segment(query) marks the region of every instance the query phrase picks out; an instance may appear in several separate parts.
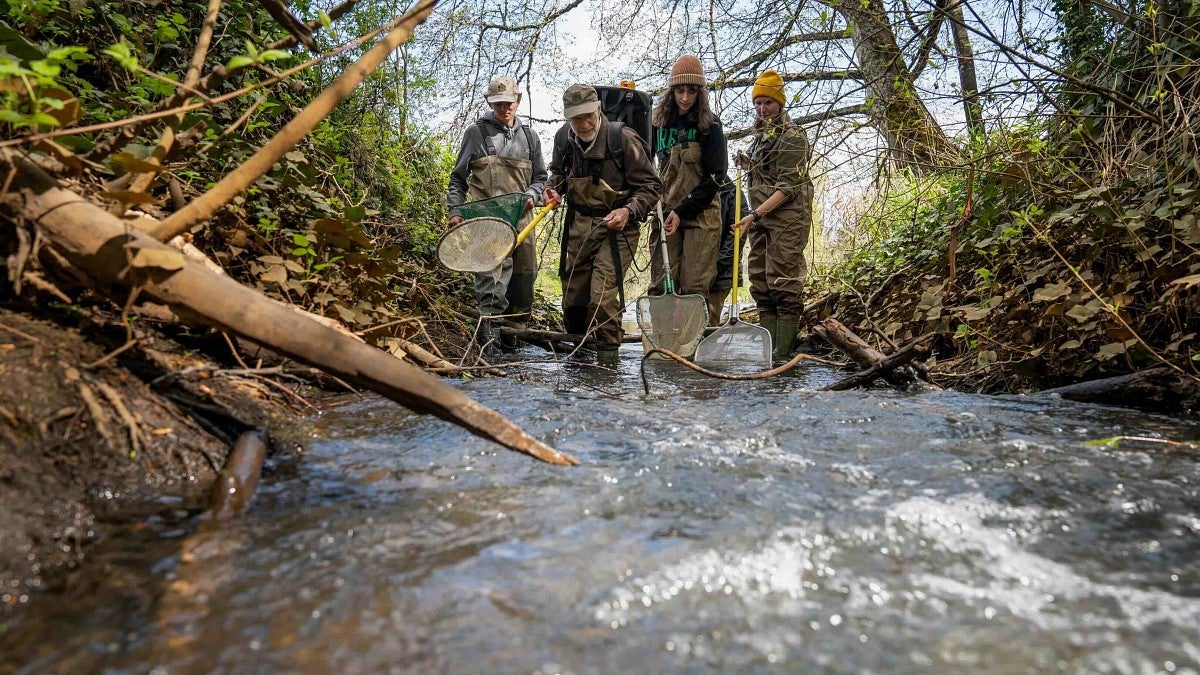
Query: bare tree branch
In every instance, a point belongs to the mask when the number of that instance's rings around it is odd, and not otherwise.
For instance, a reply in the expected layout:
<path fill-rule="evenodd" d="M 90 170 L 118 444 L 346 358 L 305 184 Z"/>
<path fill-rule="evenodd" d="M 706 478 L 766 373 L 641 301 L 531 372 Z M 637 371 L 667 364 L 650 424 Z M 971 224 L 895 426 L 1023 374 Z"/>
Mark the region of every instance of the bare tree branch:
<path fill-rule="evenodd" d="M 317 53 L 319 50 L 309 27 L 294 16 L 288 7 L 279 0 L 259 0 L 259 4 L 265 8 L 275 21 L 297 40 L 313 53 Z"/>

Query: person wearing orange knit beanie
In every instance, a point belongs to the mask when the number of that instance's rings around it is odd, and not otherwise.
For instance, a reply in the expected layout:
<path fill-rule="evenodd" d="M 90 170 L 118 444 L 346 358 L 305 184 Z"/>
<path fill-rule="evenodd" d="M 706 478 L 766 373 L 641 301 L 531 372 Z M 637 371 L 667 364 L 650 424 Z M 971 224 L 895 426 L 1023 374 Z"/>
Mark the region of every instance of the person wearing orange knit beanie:
<path fill-rule="evenodd" d="M 803 255 L 811 232 L 813 187 L 808 167 L 811 157 L 809 142 L 803 128 L 793 123 L 784 109 L 787 99 L 782 78 L 774 70 L 766 70 L 756 80 L 750 95 L 757 115 L 749 155 L 740 152 L 734 160 L 749 173 L 749 197 L 753 210 L 734 226 L 749 234 L 750 251 L 747 263 L 751 294 L 759 308 L 760 324 L 771 332 L 775 349 L 774 357 L 777 362 L 790 358 L 804 308 L 804 282 L 808 269 Z"/>
<path fill-rule="evenodd" d="M 722 224 L 718 189 L 728 170 L 727 144 L 721 121 L 711 109 L 703 64 L 694 54 L 684 54 L 675 61 L 667 81 L 668 88 L 657 103 L 653 115 L 655 130 L 654 151 L 663 185 L 662 202 L 664 217 L 661 233 L 656 229 L 650 236 L 652 271 L 652 294 L 661 294 L 664 274 L 660 242 L 665 233 L 672 275 L 680 293 L 707 296 L 715 278 Z M 710 310 L 710 324 L 716 322 Z"/>

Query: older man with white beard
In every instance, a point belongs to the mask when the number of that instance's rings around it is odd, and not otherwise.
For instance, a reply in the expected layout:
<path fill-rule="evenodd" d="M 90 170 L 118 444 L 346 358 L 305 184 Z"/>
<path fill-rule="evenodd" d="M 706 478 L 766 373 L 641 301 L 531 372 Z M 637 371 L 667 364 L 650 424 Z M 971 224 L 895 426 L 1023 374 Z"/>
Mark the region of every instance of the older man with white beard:
<path fill-rule="evenodd" d="M 577 83 L 566 90 L 563 99 L 567 125 L 556 135 L 546 197 L 555 200 L 564 192 L 567 205 L 560 265 L 563 290 L 563 315 L 566 332 L 581 334 L 594 331 L 598 364 L 615 369 L 619 362 L 618 349 L 622 339 L 623 280 L 633 260 L 639 237 L 639 224 L 659 200 L 662 184 L 652 163 L 648 144 L 632 129 L 604 117 L 595 88 Z"/>

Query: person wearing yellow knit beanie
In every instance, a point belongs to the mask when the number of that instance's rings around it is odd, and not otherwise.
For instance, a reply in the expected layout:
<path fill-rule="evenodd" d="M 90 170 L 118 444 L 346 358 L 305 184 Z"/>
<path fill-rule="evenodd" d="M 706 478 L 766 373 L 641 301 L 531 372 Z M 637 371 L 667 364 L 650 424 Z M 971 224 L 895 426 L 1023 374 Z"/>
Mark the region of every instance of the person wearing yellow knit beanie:
<path fill-rule="evenodd" d="M 776 362 L 790 358 L 804 308 L 804 281 L 808 271 L 803 251 L 808 242 L 812 225 L 813 186 L 808 168 L 811 156 L 809 143 L 803 128 L 793 123 L 784 109 L 787 99 L 782 78 L 775 71 L 767 70 L 756 79 L 751 95 L 756 114 L 753 138 L 749 155 L 738 153 L 734 160 L 749 173 L 749 200 L 754 209 L 734 226 L 748 233 L 750 249 L 747 265 L 751 294 L 759 308 L 760 324 L 772 334 Z"/>
<path fill-rule="evenodd" d="M 752 91 L 751 96 L 752 101 L 763 95 L 779 103 L 780 107 L 786 105 L 786 97 L 784 91 L 784 83 L 782 78 L 776 71 L 768 69 L 761 74 L 755 81 Z"/>
<path fill-rule="evenodd" d="M 660 242 L 665 234 L 672 274 L 680 293 L 707 296 L 716 276 L 722 224 L 718 187 L 726 176 L 728 165 L 727 143 L 721 122 L 711 109 L 703 65 L 695 55 L 685 54 L 676 60 L 667 79 L 668 88 L 657 103 L 653 115 L 655 135 L 653 148 L 663 183 L 662 200 L 664 223 L 651 232 L 650 243 L 652 284 L 649 294 L 662 294 L 665 275 Z M 709 323 L 716 322 L 710 309 Z"/>

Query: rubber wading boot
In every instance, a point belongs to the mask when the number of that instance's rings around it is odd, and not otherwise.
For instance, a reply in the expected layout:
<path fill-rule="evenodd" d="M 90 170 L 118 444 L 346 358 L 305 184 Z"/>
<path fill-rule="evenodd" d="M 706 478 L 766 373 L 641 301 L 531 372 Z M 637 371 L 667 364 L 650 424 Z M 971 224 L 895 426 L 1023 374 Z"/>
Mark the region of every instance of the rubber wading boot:
<path fill-rule="evenodd" d="M 498 332 L 495 326 L 485 318 L 479 325 L 476 334 L 476 340 L 481 350 L 482 355 L 485 360 L 493 360 L 500 356 L 500 345 L 498 337 Z"/>
<path fill-rule="evenodd" d="M 597 364 L 602 367 L 613 369 L 617 369 L 620 361 L 618 348 L 611 346 L 602 346 L 597 348 Z"/>
<path fill-rule="evenodd" d="M 778 344 L 777 335 L 777 331 L 778 317 L 776 313 L 772 312 L 761 312 L 759 318 L 759 325 L 768 331 L 771 337 L 773 347 Z"/>
<path fill-rule="evenodd" d="M 778 362 L 789 360 L 792 355 L 793 347 L 799 328 L 799 320 L 786 317 L 780 317 L 776 325 L 776 329 L 774 339 L 774 360 Z"/>
<path fill-rule="evenodd" d="M 514 352 L 518 347 L 518 339 L 510 333 L 506 332 L 500 332 L 500 343 L 501 349 L 505 352 Z M 521 329 L 526 328 L 524 323 L 519 324 L 514 324 L 514 328 Z"/>
<path fill-rule="evenodd" d="M 506 290 L 506 298 L 508 302 L 507 314 L 513 315 L 512 320 L 519 322 L 529 321 L 529 314 L 532 308 L 534 299 L 534 286 L 537 274 L 527 273 L 513 273 Z"/>

